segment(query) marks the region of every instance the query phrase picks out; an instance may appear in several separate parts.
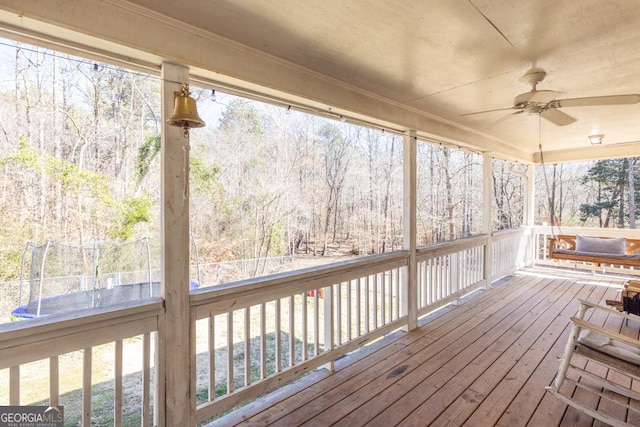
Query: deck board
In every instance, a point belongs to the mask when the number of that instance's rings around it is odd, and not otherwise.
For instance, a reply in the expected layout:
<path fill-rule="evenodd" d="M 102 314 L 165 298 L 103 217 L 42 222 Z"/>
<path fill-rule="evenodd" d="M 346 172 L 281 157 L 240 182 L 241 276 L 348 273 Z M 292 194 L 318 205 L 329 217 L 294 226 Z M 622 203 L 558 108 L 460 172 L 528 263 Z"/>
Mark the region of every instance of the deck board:
<path fill-rule="evenodd" d="M 446 426 L 559 426 L 598 425 L 593 419 L 566 406 L 543 389 L 553 381 L 569 332 L 569 318 L 577 312 L 579 298 L 603 304 L 606 299 L 615 299 L 624 278 L 538 268 L 516 272 L 504 283 L 476 293 L 459 306 L 449 306 L 421 321 L 418 329 L 408 332 L 399 331 L 379 342 L 338 360 L 335 372 L 318 371 L 214 422 L 211 426 L 300 426 L 349 426 Z M 637 338 L 640 325 L 631 322 L 627 325 L 600 313 L 593 315 L 588 311 L 589 320 Z M 603 402 L 580 389 L 566 388 L 591 406 L 621 416 L 619 405 Z M 621 382 L 629 381 L 612 372 L 607 375 Z"/>

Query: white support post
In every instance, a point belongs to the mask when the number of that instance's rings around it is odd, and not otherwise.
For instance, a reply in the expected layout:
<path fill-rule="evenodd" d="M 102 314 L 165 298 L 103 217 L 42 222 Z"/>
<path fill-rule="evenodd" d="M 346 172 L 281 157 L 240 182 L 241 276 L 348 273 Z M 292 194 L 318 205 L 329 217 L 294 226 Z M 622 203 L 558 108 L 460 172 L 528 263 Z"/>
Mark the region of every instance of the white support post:
<path fill-rule="evenodd" d="M 525 225 L 529 228 L 530 232 L 528 239 L 528 247 L 526 265 L 529 266 L 533 266 L 537 257 L 536 250 L 537 245 L 536 245 L 534 240 L 536 236 L 533 230 L 535 223 L 534 219 L 535 207 L 535 165 L 528 164 L 526 174 L 527 178 L 525 200 Z"/>
<path fill-rule="evenodd" d="M 450 254 L 450 291 L 452 295 L 457 294 L 460 289 L 460 285 L 461 275 L 459 274 L 460 268 L 460 252 Z M 459 305 L 459 299 L 457 296 L 452 305 Z"/>
<path fill-rule="evenodd" d="M 485 287 L 489 288 L 491 283 L 492 273 L 492 266 L 493 262 L 492 255 L 492 202 L 492 157 L 486 153 L 483 157 L 483 234 L 488 235 L 487 245 L 485 246 L 484 257 L 484 273 Z"/>
<path fill-rule="evenodd" d="M 324 352 L 328 352 L 334 349 L 335 345 L 334 330 L 335 323 L 334 322 L 334 309 L 333 286 L 331 285 L 324 288 L 323 297 L 324 313 Z M 335 364 L 334 359 L 324 365 L 324 367 L 329 371 L 333 372 L 335 368 Z M 337 331 L 338 335 L 342 331 Z M 317 294 L 319 290 L 316 290 L 316 296 Z M 338 293 L 339 291 L 339 285 L 338 283 Z"/>
<path fill-rule="evenodd" d="M 403 136 L 403 249 L 409 251 L 409 262 L 402 283 L 403 297 L 401 301 L 402 305 L 402 313 L 407 315 L 406 329 L 409 331 L 417 328 L 418 303 L 417 298 L 417 262 L 416 258 L 417 240 L 417 223 L 416 219 L 417 207 L 417 138 L 415 130 L 410 130 Z"/>
<path fill-rule="evenodd" d="M 165 418 L 166 426 L 179 426 L 194 425 L 195 401 L 191 396 L 189 372 L 191 372 L 190 361 L 189 260 L 189 140 L 180 128 L 167 125 L 166 121 L 172 115 L 174 106 L 174 93 L 179 91 L 182 83 L 188 83 L 189 71 L 187 67 L 166 62 L 162 66 L 161 88 L 162 96 L 161 186 L 161 202 L 162 294 L 165 300 L 165 319 L 161 332 L 165 336 L 157 341 L 163 345 L 158 350 L 161 354 L 159 360 L 164 360 L 164 387 L 160 386 L 159 390 L 165 392 L 164 414 L 156 415 L 159 419 Z"/>

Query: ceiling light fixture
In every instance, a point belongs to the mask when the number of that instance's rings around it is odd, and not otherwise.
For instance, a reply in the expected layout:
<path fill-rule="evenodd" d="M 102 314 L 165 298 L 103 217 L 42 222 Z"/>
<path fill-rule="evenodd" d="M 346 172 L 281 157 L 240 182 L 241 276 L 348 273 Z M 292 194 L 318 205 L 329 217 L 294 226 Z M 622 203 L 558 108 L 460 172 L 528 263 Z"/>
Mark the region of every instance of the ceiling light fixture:
<path fill-rule="evenodd" d="M 602 134 L 592 134 L 594 135 L 589 135 L 589 139 L 591 144 L 593 145 L 597 145 L 601 144 L 604 137 L 604 135 Z"/>

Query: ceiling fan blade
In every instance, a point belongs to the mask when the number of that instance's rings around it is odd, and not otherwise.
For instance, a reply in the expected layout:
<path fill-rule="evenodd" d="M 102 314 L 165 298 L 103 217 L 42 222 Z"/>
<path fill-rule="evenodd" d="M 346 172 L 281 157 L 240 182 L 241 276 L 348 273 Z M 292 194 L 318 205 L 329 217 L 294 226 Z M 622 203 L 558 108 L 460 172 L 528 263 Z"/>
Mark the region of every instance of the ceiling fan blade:
<path fill-rule="evenodd" d="M 563 126 L 568 125 L 575 122 L 577 120 L 569 115 L 561 111 L 554 108 L 550 108 L 545 110 L 540 113 L 542 117 L 559 126 Z"/>
<path fill-rule="evenodd" d="M 468 116 L 477 114 L 481 114 L 493 112 L 505 111 L 517 109 L 518 108 L 512 107 L 507 107 L 509 108 L 504 108 L 489 110 L 475 112 L 463 114 L 459 115 L 462 116 Z"/>
<path fill-rule="evenodd" d="M 483 125 L 479 128 L 482 130 L 495 128 L 497 126 L 510 119 L 512 116 L 525 113 L 524 112 L 524 110 L 518 110 L 511 113 L 505 115 L 497 119 L 493 120 L 485 121 Z"/>
<path fill-rule="evenodd" d="M 625 95 L 617 95 L 593 97 L 575 98 L 551 101 L 549 106 L 558 107 L 569 107 L 590 106 L 634 104 L 640 102 L 640 94 L 629 94 Z"/>

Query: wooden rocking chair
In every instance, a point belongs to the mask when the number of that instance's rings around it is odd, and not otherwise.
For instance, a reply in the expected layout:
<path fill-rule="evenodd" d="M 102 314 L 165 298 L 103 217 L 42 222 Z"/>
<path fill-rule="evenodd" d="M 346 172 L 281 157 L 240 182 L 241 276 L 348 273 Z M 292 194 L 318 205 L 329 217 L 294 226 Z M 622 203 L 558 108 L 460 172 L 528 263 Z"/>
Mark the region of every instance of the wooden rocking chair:
<path fill-rule="evenodd" d="M 640 393 L 588 371 L 584 368 L 585 364 L 572 364 L 572 356 L 578 353 L 588 360 L 597 362 L 605 367 L 620 373 L 640 382 L 640 341 L 609 330 L 584 320 L 585 312 L 591 308 L 605 311 L 612 315 L 619 316 L 628 320 L 640 321 L 640 317 L 615 310 L 585 301 L 580 300 L 580 308 L 576 316 L 571 318 L 572 328 L 557 375 L 552 385 L 545 389 L 565 403 L 594 418 L 613 426 L 637 426 L 640 419 Z M 626 408 L 627 422 L 618 419 L 582 404 L 573 397 L 575 387 L 585 388 L 601 398 L 609 400 Z M 588 382 L 567 378 L 567 373 L 570 369 Z M 563 392 L 559 391 L 565 381 L 575 386 L 563 388 Z M 614 398 L 615 394 L 626 398 Z"/>

